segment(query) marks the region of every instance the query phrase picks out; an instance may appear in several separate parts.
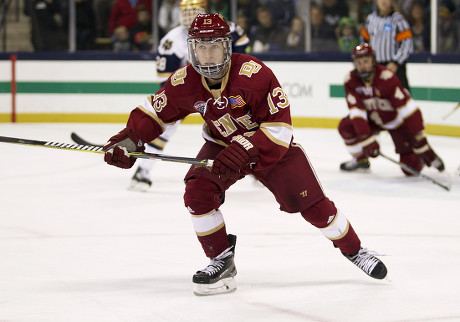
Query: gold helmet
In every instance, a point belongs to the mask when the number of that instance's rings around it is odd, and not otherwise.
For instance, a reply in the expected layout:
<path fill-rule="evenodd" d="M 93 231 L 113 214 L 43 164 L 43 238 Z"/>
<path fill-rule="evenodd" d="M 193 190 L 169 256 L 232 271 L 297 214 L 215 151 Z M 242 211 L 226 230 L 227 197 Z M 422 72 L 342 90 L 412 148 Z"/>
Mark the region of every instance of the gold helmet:
<path fill-rule="evenodd" d="M 193 21 L 198 14 L 203 14 L 207 12 L 207 0 L 181 0 L 179 5 L 180 9 L 180 20 L 182 25 L 188 29 L 189 29 Z"/>

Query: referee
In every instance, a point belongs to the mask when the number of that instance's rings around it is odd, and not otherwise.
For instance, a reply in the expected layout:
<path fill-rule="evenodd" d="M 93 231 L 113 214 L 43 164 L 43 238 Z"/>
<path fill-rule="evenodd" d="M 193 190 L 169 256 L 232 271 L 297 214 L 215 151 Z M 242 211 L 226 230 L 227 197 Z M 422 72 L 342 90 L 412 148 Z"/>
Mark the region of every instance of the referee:
<path fill-rule="evenodd" d="M 393 10 L 392 0 L 376 0 L 376 10 L 368 15 L 365 25 L 361 32 L 362 41 L 369 42 L 376 55 L 376 62 L 385 66 L 396 74 L 405 88 L 410 90 L 406 73 L 406 63 L 410 55 L 413 51 L 413 37 L 409 24 L 402 14 Z"/>

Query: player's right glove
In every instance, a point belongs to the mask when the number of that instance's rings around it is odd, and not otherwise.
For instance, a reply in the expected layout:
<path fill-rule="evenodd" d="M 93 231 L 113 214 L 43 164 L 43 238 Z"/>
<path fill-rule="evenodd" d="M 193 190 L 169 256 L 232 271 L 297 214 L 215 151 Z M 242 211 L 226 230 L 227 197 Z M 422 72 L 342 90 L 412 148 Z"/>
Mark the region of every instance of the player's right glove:
<path fill-rule="evenodd" d="M 250 166 L 258 161 L 258 148 L 248 139 L 238 134 L 237 136 L 233 137 L 230 145 L 229 145 L 218 154 L 213 163 L 212 172 L 224 178 L 236 180 L 241 176 L 241 172 L 245 167 Z"/>
<path fill-rule="evenodd" d="M 360 143 L 362 147 L 364 156 L 366 157 L 370 157 L 374 158 L 378 156 L 379 154 L 379 145 L 374 135 L 370 135 L 363 137 Z"/>
<path fill-rule="evenodd" d="M 135 164 L 136 159 L 130 156 L 129 156 L 128 152 L 143 152 L 145 148 L 144 144 L 134 130 L 129 128 L 125 128 L 117 134 L 111 137 L 108 142 L 103 148 L 105 152 L 104 160 L 107 163 L 114 166 L 126 169 L 130 168 Z"/>

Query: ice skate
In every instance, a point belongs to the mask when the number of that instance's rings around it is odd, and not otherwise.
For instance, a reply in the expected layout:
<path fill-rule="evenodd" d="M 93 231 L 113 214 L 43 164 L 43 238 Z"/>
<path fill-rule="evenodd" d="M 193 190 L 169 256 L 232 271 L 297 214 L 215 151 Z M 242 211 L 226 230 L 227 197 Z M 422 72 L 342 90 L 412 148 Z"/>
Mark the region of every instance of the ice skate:
<path fill-rule="evenodd" d="M 343 171 L 354 171 L 360 169 L 366 170 L 370 168 L 370 164 L 368 160 L 369 159 L 363 159 L 358 161 L 357 159 L 352 159 L 352 160 L 344 162 L 340 164 L 340 169 Z"/>
<path fill-rule="evenodd" d="M 144 169 L 140 167 L 138 167 L 136 171 L 131 180 L 130 184 L 128 188 L 129 190 L 146 191 L 151 187 L 152 183 L 150 179 L 149 171 Z"/>
<path fill-rule="evenodd" d="M 194 290 L 194 294 L 198 296 L 214 295 L 234 292 L 237 287 L 234 278 L 237 272 L 234 262 L 234 258 L 236 239 L 236 235 L 228 235 L 227 238 L 230 244 L 228 248 L 216 257 L 211 259 L 211 263 L 205 268 L 196 272 L 193 276 Z"/>
<path fill-rule="evenodd" d="M 352 255 L 342 254 L 347 258 L 354 264 L 362 270 L 368 275 L 376 279 L 384 279 L 387 274 L 387 269 L 383 262 L 377 258 L 378 254 L 372 251 L 370 251 L 365 248 L 360 248 L 360 250 L 355 254 Z"/>

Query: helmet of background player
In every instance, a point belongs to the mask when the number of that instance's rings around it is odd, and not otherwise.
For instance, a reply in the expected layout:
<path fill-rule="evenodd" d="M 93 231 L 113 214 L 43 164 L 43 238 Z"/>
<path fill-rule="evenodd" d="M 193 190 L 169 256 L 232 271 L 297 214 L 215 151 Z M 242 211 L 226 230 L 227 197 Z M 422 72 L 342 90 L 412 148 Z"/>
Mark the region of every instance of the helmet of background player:
<path fill-rule="evenodd" d="M 355 66 L 355 72 L 361 79 L 366 80 L 372 75 L 375 69 L 376 60 L 375 58 L 375 54 L 371 46 L 367 43 L 363 43 L 356 46 L 353 51 L 351 55 Z M 358 69 L 357 62 L 364 57 L 370 57 L 371 59 L 369 66 L 360 66 Z M 361 65 L 361 62 L 358 63 Z"/>
<path fill-rule="evenodd" d="M 179 5 L 180 9 L 180 22 L 185 28 L 189 29 L 193 21 L 198 14 L 203 14 L 207 12 L 207 0 L 181 0 Z"/>
<path fill-rule="evenodd" d="M 232 38 L 230 34 L 230 29 L 228 24 L 221 14 L 217 13 L 213 14 L 201 14 L 196 17 L 189 30 L 188 46 L 189 60 L 196 71 L 207 78 L 218 79 L 224 76 L 232 55 Z"/>

